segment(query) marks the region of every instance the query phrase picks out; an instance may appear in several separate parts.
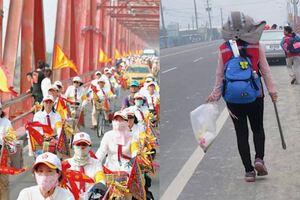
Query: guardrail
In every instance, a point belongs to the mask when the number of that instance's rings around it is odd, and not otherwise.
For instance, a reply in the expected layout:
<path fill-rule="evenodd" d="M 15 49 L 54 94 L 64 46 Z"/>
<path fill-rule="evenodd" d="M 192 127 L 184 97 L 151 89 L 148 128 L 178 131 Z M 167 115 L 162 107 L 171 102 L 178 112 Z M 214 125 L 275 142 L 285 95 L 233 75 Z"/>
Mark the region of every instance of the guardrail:
<path fill-rule="evenodd" d="M 28 122 L 29 120 L 30 115 L 33 115 L 33 112 L 30 110 L 19 113 L 17 113 L 17 116 L 9 116 L 9 120 L 10 119 L 12 124 L 16 130 L 26 123 L 26 118 Z M 28 94 L 22 94 L 19 96 L 6 101 L 2 102 L 3 109 L 5 109 L 10 108 L 8 109 L 13 109 L 12 106 L 19 104 L 21 104 L 30 101 L 32 102 L 32 97 L 30 93 Z M 92 79 L 91 80 L 91 76 L 98 70 L 95 70 L 79 75 L 82 79 L 87 79 L 88 77 L 88 81 L 85 81 L 84 86 L 85 86 L 89 85 Z M 68 85 L 71 83 L 73 78 L 72 78 L 65 80 L 61 81 L 63 85 Z"/>

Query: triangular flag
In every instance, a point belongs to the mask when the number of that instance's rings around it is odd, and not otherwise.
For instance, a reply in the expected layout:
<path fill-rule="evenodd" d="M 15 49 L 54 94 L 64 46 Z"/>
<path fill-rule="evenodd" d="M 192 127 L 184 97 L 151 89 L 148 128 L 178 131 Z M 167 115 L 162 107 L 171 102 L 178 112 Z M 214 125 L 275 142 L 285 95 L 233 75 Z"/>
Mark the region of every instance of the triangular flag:
<path fill-rule="evenodd" d="M 132 168 L 128 181 L 127 185 L 131 195 L 137 199 L 141 200 L 146 199 L 146 192 L 144 186 L 144 182 L 143 175 L 139 166 L 136 159 L 134 159 Z"/>
<path fill-rule="evenodd" d="M 73 62 L 65 55 L 61 48 L 57 45 L 55 47 L 55 57 L 53 67 L 53 69 L 56 69 L 69 68 L 76 72 L 78 75 L 78 71 L 77 68 Z"/>
<path fill-rule="evenodd" d="M 120 53 L 116 48 L 115 51 L 115 57 L 114 55 L 115 59 L 120 59 L 122 57 Z"/>
<path fill-rule="evenodd" d="M 64 97 L 63 99 L 60 95 L 58 98 L 57 106 L 56 104 L 56 110 L 60 115 L 63 120 L 67 118 L 68 111 L 67 108 L 66 101 L 65 103 Z"/>
<path fill-rule="evenodd" d="M 17 91 L 16 93 L 13 89 L 13 87 L 9 87 L 8 85 L 8 81 L 4 71 L 1 66 L 0 68 L 0 92 L 9 93 L 10 93 L 14 96 L 17 96 Z"/>
<path fill-rule="evenodd" d="M 107 63 L 111 61 L 111 59 L 106 55 L 102 49 L 100 49 L 99 58 L 99 62 L 102 63 Z"/>

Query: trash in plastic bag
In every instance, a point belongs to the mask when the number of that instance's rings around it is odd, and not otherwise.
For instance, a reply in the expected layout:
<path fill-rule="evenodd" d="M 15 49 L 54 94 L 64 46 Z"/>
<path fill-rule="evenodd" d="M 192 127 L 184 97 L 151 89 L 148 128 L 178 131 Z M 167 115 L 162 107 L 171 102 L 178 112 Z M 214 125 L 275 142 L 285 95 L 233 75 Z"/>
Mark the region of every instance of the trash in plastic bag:
<path fill-rule="evenodd" d="M 214 140 L 216 136 L 216 121 L 219 115 L 218 105 L 214 103 L 207 103 L 201 105 L 194 110 L 190 113 L 192 128 L 197 142 L 204 151 L 205 152 L 212 143 Z"/>

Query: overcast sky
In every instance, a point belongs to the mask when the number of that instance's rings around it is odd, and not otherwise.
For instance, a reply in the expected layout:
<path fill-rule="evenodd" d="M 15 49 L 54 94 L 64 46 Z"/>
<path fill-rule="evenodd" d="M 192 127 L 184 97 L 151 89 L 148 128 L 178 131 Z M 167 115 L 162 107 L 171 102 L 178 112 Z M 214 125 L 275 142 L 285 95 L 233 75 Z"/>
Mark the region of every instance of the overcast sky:
<path fill-rule="evenodd" d="M 57 5 L 57 0 L 43 0 L 44 12 L 44 17 L 46 40 L 46 46 L 47 52 L 51 52 L 53 47 L 54 38 L 55 30 L 56 15 Z M 4 22 L 3 29 L 4 32 L 3 37 L 3 46 L 5 37 L 7 22 L 9 10 L 9 0 L 4 0 L 3 8 L 4 12 L 4 17 L 3 24 Z M 26 3 L 26 0 L 23 2 Z"/>
<path fill-rule="evenodd" d="M 223 10 L 223 17 L 224 23 L 228 18 L 228 14 L 232 11 L 241 11 L 248 15 L 252 17 L 257 21 L 266 20 L 269 25 L 275 23 L 283 26 L 286 22 L 287 14 L 287 0 L 209 0 L 212 10 L 211 14 L 212 16 L 212 27 L 221 27 L 221 19 L 220 8 L 224 9 Z M 162 3 L 164 11 L 165 25 L 175 22 L 179 23 L 181 28 L 187 27 L 188 25 L 192 26 L 192 17 L 195 17 L 194 10 L 194 0 L 162 0 Z M 199 26 L 204 25 L 208 22 L 208 15 L 205 9 L 207 0 L 196 0 L 198 17 L 198 22 Z"/>

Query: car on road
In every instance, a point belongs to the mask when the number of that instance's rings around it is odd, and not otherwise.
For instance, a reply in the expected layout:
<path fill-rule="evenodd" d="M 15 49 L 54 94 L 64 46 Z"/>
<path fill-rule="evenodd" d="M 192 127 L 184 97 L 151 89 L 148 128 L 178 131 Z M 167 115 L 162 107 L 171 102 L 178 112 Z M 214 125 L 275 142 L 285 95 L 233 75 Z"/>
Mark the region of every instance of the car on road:
<path fill-rule="evenodd" d="M 144 64 L 137 64 L 135 65 L 129 65 L 125 70 L 123 76 L 123 78 L 127 80 L 127 86 L 130 85 L 131 81 L 133 80 L 137 80 L 141 86 L 144 83 L 147 76 L 147 75 L 151 74 L 151 71 L 149 66 Z"/>
<path fill-rule="evenodd" d="M 269 63 L 272 64 L 285 64 L 285 58 L 286 58 L 284 50 L 281 48 L 280 43 L 282 39 L 284 36 L 283 30 L 267 30 L 263 31 L 260 41 L 260 43 L 264 45 L 266 57 Z"/>

